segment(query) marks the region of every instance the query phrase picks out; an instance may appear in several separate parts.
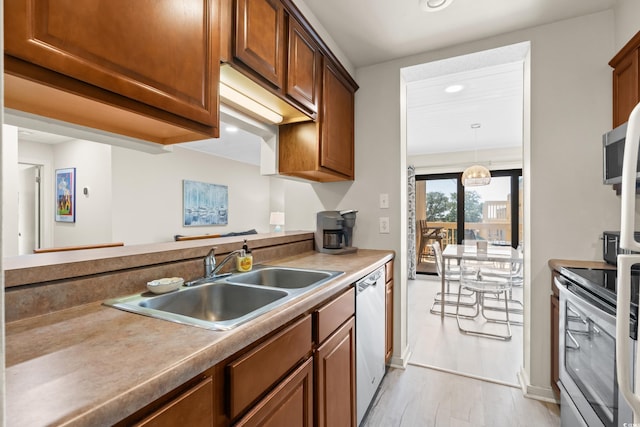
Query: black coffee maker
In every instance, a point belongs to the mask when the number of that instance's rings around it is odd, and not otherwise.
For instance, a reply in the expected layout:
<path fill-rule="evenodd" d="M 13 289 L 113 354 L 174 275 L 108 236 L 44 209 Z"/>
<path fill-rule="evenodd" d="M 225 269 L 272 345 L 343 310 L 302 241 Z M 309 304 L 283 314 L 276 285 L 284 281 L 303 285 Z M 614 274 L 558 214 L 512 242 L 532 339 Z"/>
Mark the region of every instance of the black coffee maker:
<path fill-rule="evenodd" d="M 352 246 L 352 237 L 357 210 L 345 210 L 343 211 L 322 211 L 317 213 L 317 228 L 315 234 L 315 241 L 316 251 L 324 253 L 335 254 L 343 254 L 356 252 L 357 248 Z"/>

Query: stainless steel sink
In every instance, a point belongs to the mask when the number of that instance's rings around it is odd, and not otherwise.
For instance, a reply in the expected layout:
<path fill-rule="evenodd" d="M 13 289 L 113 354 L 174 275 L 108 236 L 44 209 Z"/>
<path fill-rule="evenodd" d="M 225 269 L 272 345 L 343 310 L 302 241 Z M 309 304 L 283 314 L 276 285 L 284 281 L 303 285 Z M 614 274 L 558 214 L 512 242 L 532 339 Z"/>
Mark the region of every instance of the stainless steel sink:
<path fill-rule="evenodd" d="M 275 267 L 263 267 L 248 273 L 241 273 L 222 280 L 207 282 L 191 287 L 183 287 L 167 294 L 155 295 L 147 292 L 105 301 L 105 305 L 131 312 L 152 317 L 213 330 L 228 330 L 268 312 L 343 273 L 334 271 L 311 270 Z"/>
<path fill-rule="evenodd" d="M 226 279 L 227 283 L 245 284 L 277 288 L 294 289 L 299 289 L 319 285 L 342 273 L 340 272 L 278 267 L 265 267 L 246 273 L 234 275 Z"/>
<path fill-rule="evenodd" d="M 181 292 L 174 295 L 170 294 L 148 299 L 139 303 L 140 307 L 154 309 L 207 321 L 226 321 L 238 318 L 287 296 L 287 292 L 267 289 L 256 289 L 221 283 L 215 283 L 207 286 L 200 287 Z"/>

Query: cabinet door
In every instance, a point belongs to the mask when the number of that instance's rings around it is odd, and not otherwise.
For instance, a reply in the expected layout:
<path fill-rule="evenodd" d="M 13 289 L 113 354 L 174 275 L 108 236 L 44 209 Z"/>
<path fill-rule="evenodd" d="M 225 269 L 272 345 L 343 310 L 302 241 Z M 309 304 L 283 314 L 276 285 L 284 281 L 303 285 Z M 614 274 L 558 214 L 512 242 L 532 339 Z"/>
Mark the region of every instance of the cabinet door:
<path fill-rule="evenodd" d="M 5 0 L 5 53 L 41 67 L 201 124 L 218 126 L 219 41 L 217 0 L 161 0 L 144 2 L 125 0 L 90 0 L 79 2 L 71 0 Z"/>
<path fill-rule="evenodd" d="M 316 113 L 318 108 L 319 84 L 320 79 L 321 55 L 318 47 L 311 37 L 295 18 L 289 17 L 289 24 L 287 76 L 286 94 L 302 105 L 311 112 Z"/>
<path fill-rule="evenodd" d="M 630 53 L 617 65 L 613 71 L 613 127 L 616 127 L 626 122 L 632 110 L 640 100 L 640 85 L 639 81 L 640 77 L 640 59 L 639 61 L 640 50 L 636 49 Z"/>
<path fill-rule="evenodd" d="M 337 172 L 351 179 L 354 177 L 354 92 L 330 61 L 326 60 L 323 69 L 322 112 L 320 119 L 320 166 Z"/>
<path fill-rule="evenodd" d="M 135 424 L 135 426 L 146 427 L 171 427 L 180 425 L 194 427 L 209 427 L 213 425 L 213 393 L 212 378 L 208 377 L 200 383 L 164 406 L 140 422 Z"/>
<path fill-rule="evenodd" d="M 386 283 L 386 294 L 385 301 L 386 305 L 385 316 L 386 321 L 385 358 L 385 363 L 389 364 L 392 356 L 393 348 L 393 285 L 394 281 L 392 279 Z"/>
<path fill-rule="evenodd" d="M 353 317 L 340 328 L 322 345 L 318 348 L 314 358 L 315 367 L 317 416 L 316 425 L 320 427 L 349 426 L 355 426 L 356 422 L 355 341 L 355 321 Z"/>
<path fill-rule="evenodd" d="M 236 15 L 236 29 L 234 53 L 237 58 L 277 88 L 282 90 L 284 81 L 285 39 L 284 8 L 278 0 L 237 0 Z"/>
<path fill-rule="evenodd" d="M 311 427 L 313 423 L 313 414 L 312 359 L 310 358 L 282 382 L 235 425 L 240 426 L 249 426 L 278 427 L 282 426 L 301 427 Z"/>

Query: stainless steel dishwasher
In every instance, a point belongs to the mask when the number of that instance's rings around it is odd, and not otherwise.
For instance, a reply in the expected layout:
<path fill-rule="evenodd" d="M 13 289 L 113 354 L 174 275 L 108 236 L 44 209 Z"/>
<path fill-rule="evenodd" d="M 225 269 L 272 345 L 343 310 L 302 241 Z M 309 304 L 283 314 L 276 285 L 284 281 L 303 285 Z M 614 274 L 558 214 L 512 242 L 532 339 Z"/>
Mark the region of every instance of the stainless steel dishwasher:
<path fill-rule="evenodd" d="M 357 425 L 361 423 L 373 398 L 385 372 L 385 268 L 381 267 L 356 283 L 356 350 L 357 406 Z"/>

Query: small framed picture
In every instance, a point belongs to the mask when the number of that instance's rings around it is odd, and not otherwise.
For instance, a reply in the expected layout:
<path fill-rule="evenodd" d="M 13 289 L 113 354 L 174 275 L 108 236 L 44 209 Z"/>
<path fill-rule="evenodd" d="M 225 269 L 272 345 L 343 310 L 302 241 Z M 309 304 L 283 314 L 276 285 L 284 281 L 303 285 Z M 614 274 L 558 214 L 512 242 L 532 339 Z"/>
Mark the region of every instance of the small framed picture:
<path fill-rule="evenodd" d="M 60 222 L 66 222 L 75 223 L 76 181 L 76 168 L 67 168 L 65 169 L 57 169 L 55 172 L 56 198 L 55 221 Z"/>

